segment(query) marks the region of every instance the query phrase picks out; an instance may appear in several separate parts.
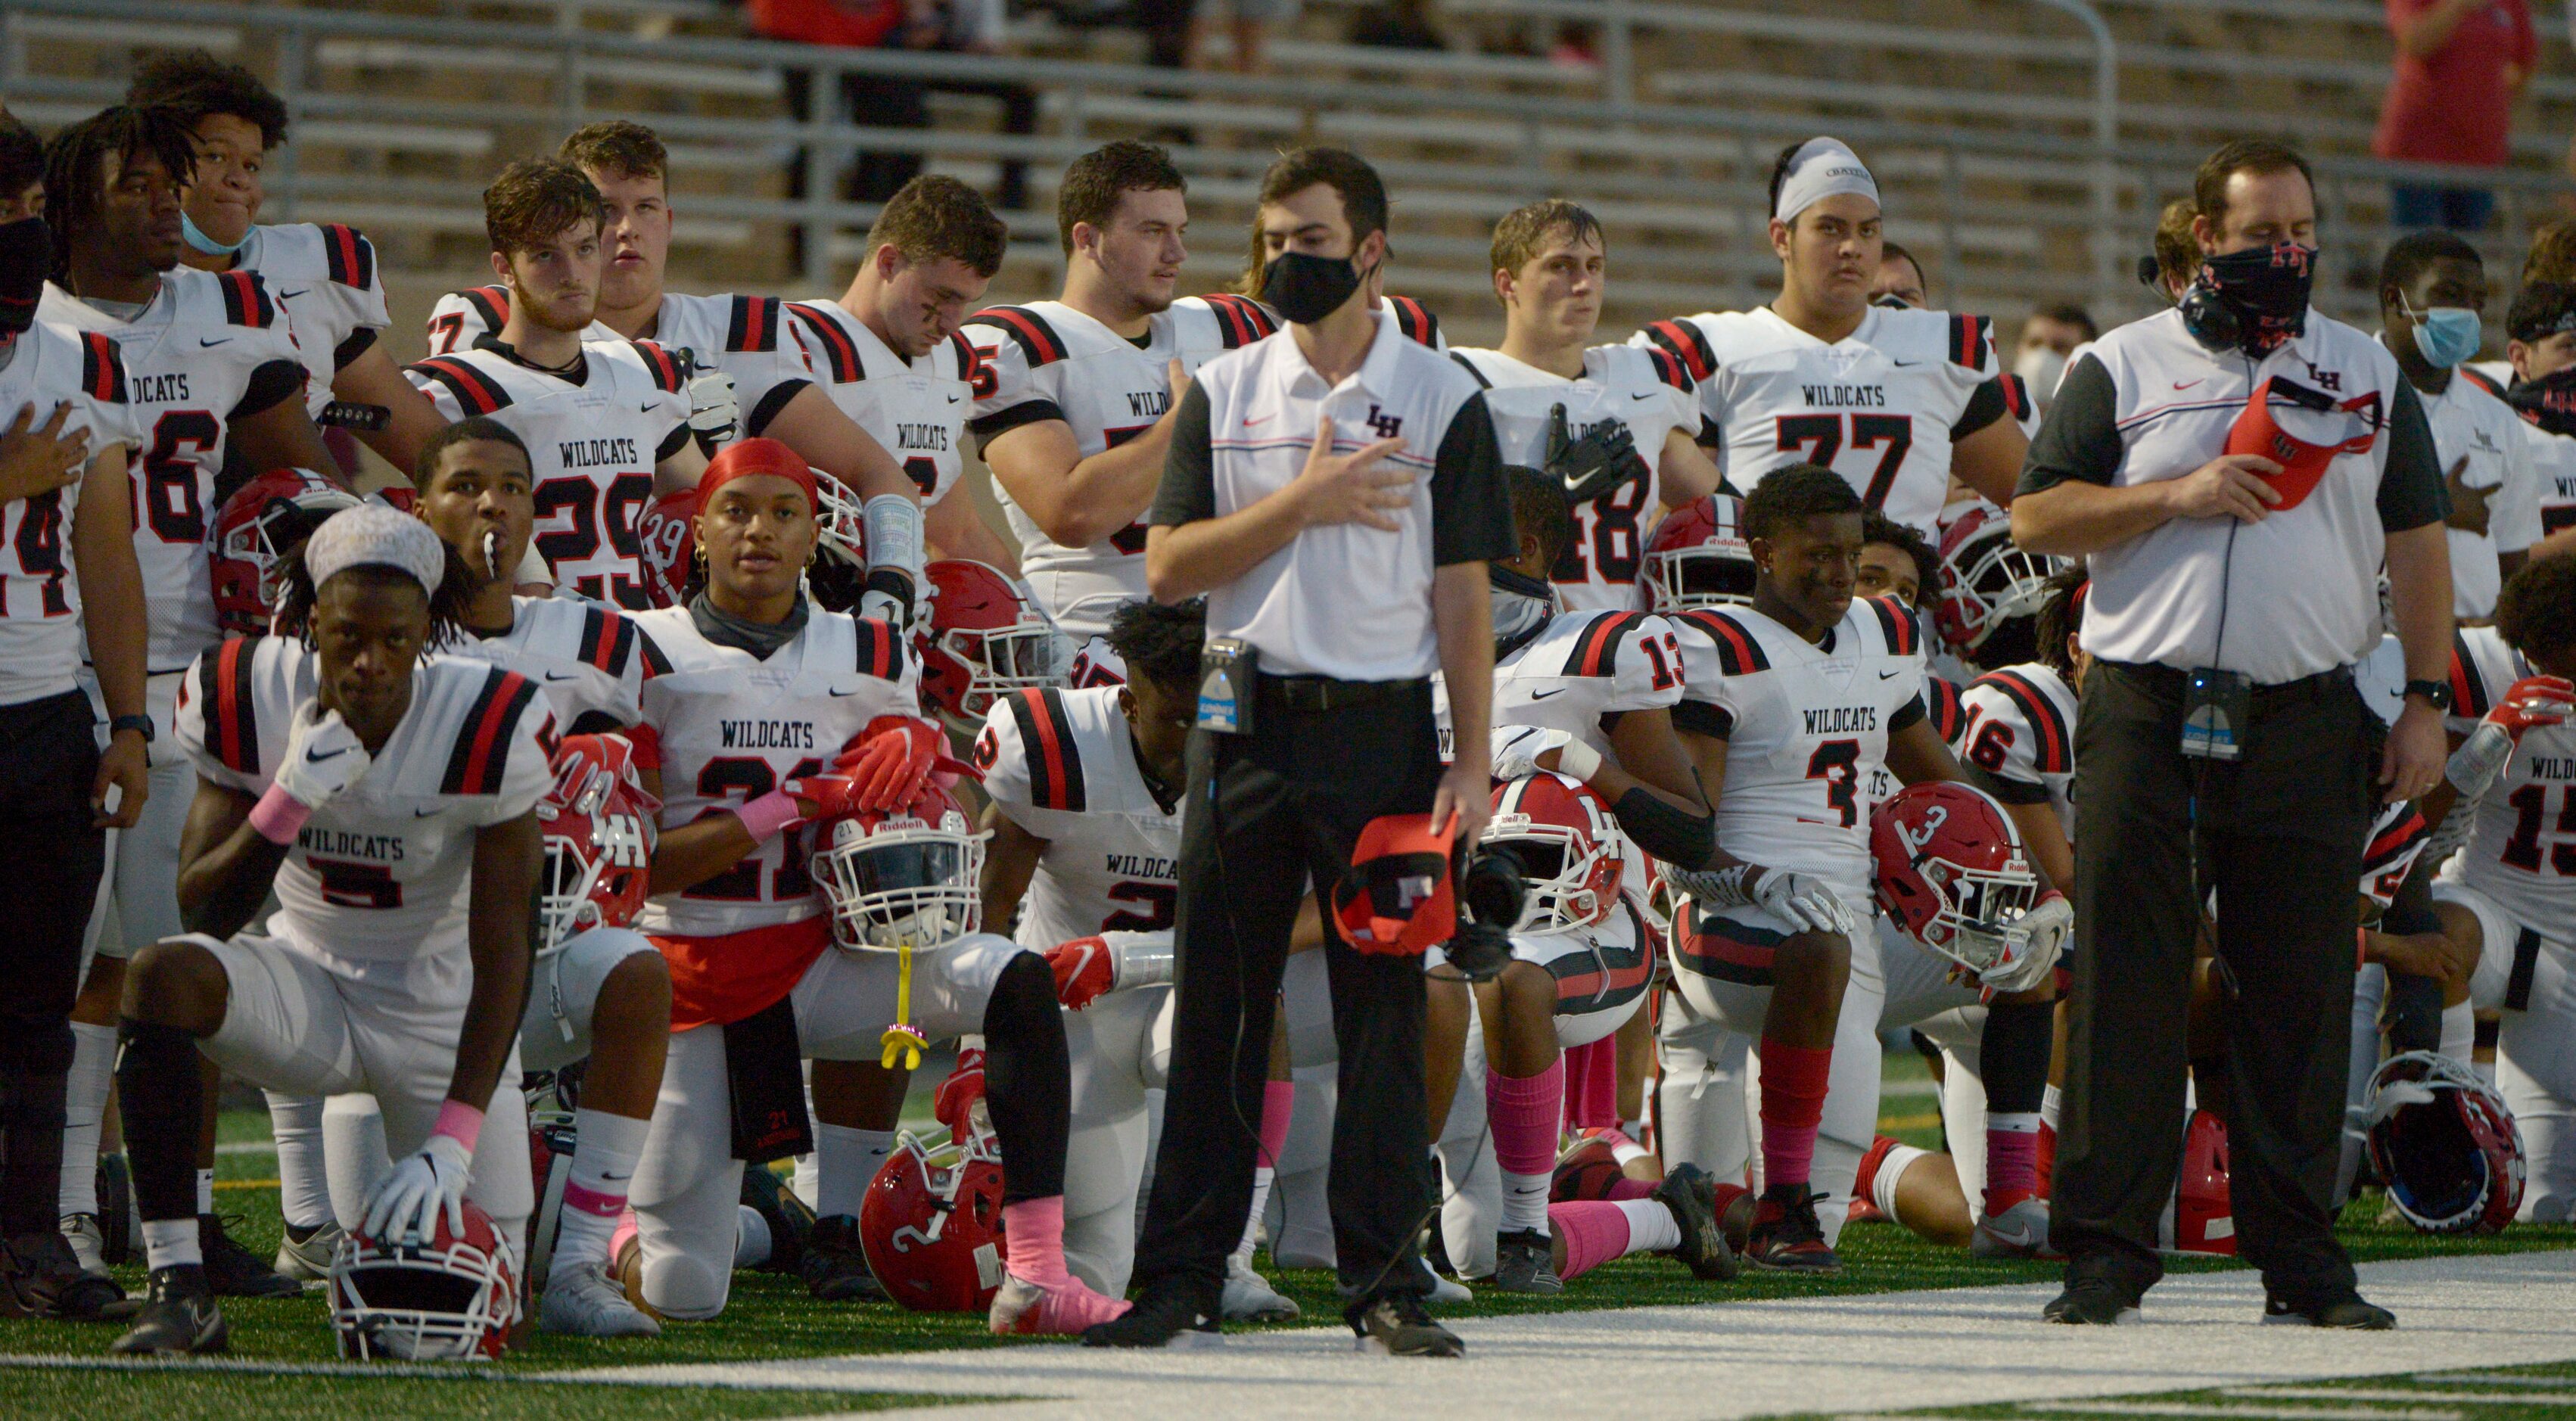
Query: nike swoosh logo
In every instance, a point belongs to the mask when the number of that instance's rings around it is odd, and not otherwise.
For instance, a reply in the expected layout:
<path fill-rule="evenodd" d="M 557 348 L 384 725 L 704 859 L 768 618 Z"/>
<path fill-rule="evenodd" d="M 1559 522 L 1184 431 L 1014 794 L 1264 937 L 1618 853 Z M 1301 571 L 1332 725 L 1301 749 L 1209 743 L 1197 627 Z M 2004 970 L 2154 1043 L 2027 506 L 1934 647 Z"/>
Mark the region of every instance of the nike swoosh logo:
<path fill-rule="evenodd" d="M 317 753 L 309 747 L 304 758 L 307 763 L 316 764 L 335 758 L 348 752 L 348 747 L 341 747 L 325 754 Z"/>
<path fill-rule="evenodd" d="M 443 811 L 439 808 L 423 809 L 415 808 L 413 811 L 415 818 L 425 818 L 434 816 Z"/>
<path fill-rule="evenodd" d="M 953 394 L 948 396 L 947 402 L 952 405 L 961 401 L 963 397 Z"/>
<path fill-rule="evenodd" d="M 544 672 L 543 677 L 546 682 L 558 682 L 578 679 L 578 673 L 569 673 L 559 674 L 551 672 Z"/>
<path fill-rule="evenodd" d="M 833 698 L 841 698 L 859 694 L 861 688 L 855 688 L 848 690 L 833 688 L 828 691 L 829 696 Z"/>
<path fill-rule="evenodd" d="M 289 292 L 281 292 L 277 298 L 282 301 L 293 299 L 307 293 L 309 287 Z"/>
<path fill-rule="evenodd" d="M 233 338 L 209 339 L 201 338 L 200 342 L 201 348 L 212 347 L 227 343 Z"/>
<path fill-rule="evenodd" d="M 2177 391 L 2191 388 L 2205 381 L 2206 377 L 2188 382 L 2173 382 L 2172 388 Z"/>
<path fill-rule="evenodd" d="M 653 403 L 649 402 L 639 406 L 639 412 L 647 414 L 653 413 L 655 407 Z"/>
<path fill-rule="evenodd" d="M 1904 673 L 1900 671 L 1884 671 L 1879 674 L 1879 679 L 1884 680 L 1894 678 Z"/>
<path fill-rule="evenodd" d="M 1243 427 L 1249 428 L 1267 422 L 1276 416 L 1266 414 L 1258 419 L 1246 418 L 1242 420 Z"/>
<path fill-rule="evenodd" d="M 1658 393 L 1650 392 L 1646 393 L 1631 394 L 1632 401 L 1646 401 L 1655 399 L 1659 397 Z"/>
<path fill-rule="evenodd" d="M 1529 696 L 1530 700 L 1543 699 L 1561 693 L 1568 688 L 1558 687 L 1545 691 L 1532 691 Z"/>
<path fill-rule="evenodd" d="M 1919 361 L 1914 361 L 1892 360 L 1891 364 L 1898 368 L 1910 368 L 1918 365 L 1924 362 Z"/>

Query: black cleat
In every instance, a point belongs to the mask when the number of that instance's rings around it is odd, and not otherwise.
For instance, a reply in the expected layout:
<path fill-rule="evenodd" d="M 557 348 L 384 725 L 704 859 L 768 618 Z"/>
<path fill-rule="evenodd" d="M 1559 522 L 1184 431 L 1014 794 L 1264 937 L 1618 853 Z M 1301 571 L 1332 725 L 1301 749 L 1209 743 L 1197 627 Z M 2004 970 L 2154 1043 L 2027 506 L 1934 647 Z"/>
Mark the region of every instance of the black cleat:
<path fill-rule="evenodd" d="M 815 1299 L 822 1302 L 881 1301 L 888 1297 L 882 1285 L 874 1276 L 864 1256 L 857 1220 L 851 1215 L 835 1215 L 814 1221 L 805 1237 L 799 1269 Z"/>
<path fill-rule="evenodd" d="M 1675 1166 L 1660 1183 L 1652 1196 L 1672 1213 L 1683 1242 L 1669 1253 L 1701 1280 L 1728 1280 L 1740 1273 L 1740 1262 L 1719 1220 L 1713 1182 L 1702 1168 L 1686 1163 Z"/>
<path fill-rule="evenodd" d="M 120 1152 L 102 1152 L 97 1166 L 96 1183 L 102 1254 L 106 1264 L 114 1268 L 134 1260 L 135 1214 L 127 1156 Z"/>
<path fill-rule="evenodd" d="M 2119 1325 L 2139 1322 L 2142 1316 L 2138 1297 L 2108 1278 L 2090 1276 L 2071 1280 L 2061 1294 L 2044 1307 L 2043 1322 L 2072 1325 Z"/>
<path fill-rule="evenodd" d="M 1564 1286 L 1553 1267 L 1553 1239 L 1533 1229 L 1500 1233 L 1497 1240 L 1496 1266 L 1489 1283 L 1498 1292 L 1548 1296 L 1560 1295 Z"/>
<path fill-rule="evenodd" d="M 1428 1316 L 1421 1297 L 1412 1293 L 1393 1293 L 1352 1305 L 1344 1314 L 1356 1334 L 1358 1349 L 1396 1356 L 1463 1357 L 1463 1341 Z"/>
<path fill-rule="evenodd" d="M 1115 1319 L 1089 1327 L 1081 1334 L 1084 1346 L 1147 1349 L 1184 1349 L 1217 1345 L 1221 1330 L 1221 1301 L 1214 1297 L 1201 1297 L 1188 1284 L 1168 1284 L 1148 1288 L 1129 1311 Z"/>
<path fill-rule="evenodd" d="M 100 1320 L 104 1308 L 124 1298 L 121 1288 L 107 1278 L 85 1274 L 69 1242 L 55 1229 L 13 1238 L 0 1248 L 0 1317 L 51 1317 L 87 1321 Z"/>
<path fill-rule="evenodd" d="M 1745 1261 L 1760 1269 L 1820 1275 L 1840 1274 L 1842 1266 L 1838 1256 L 1826 1242 L 1814 1207 L 1820 1197 L 1802 1183 L 1767 1188 L 1757 1204 Z"/>
<path fill-rule="evenodd" d="M 204 1276 L 215 1296 L 254 1298 L 298 1297 L 302 1292 L 302 1283 L 275 1270 L 265 1259 L 229 1237 L 226 1228 L 228 1220 L 238 1220 L 240 1216 L 198 1215 Z"/>
<path fill-rule="evenodd" d="M 2344 1330 L 2394 1330 L 2397 1320 L 2390 1311 L 2368 1303 L 2355 1292 L 2304 1307 L 2295 1305 L 2285 1298 L 2268 1293 L 2262 1323 L 2269 1325 L 2301 1325 Z"/>
<path fill-rule="evenodd" d="M 768 1258 L 755 1271 L 795 1274 L 803 1273 L 803 1260 L 816 1220 L 815 1214 L 768 1167 L 757 1165 L 745 1168 L 739 1203 L 753 1209 L 768 1226 L 771 1245 Z"/>
<path fill-rule="evenodd" d="M 114 1354 L 178 1356 L 225 1351 L 228 1343 L 228 1328 L 216 1304 L 205 1270 L 199 1265 L 177 1265 L 152 1271 L 146 1296 L 133 1326 L 110 1346 Z"/>

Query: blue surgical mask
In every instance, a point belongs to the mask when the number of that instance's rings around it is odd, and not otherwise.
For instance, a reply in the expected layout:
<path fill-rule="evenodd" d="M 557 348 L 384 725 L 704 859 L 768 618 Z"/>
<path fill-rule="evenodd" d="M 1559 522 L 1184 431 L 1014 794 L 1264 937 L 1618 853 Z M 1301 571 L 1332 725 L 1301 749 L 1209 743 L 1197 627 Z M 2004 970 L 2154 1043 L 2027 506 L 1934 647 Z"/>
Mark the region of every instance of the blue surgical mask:
<path fill-rule="evenodd" d="M 184 211 L 182 217 L 183 237 L 189 246 L 201 253 L 209 255 L 226 256 L 238 253 L 247 243 L 250 234 L 247 230 L 242 240 L 228 244 L 221 243 L 204 232 Z"/>
<path fill-rule="evenodd" d="M 2476 309 L 2456 307 L 2430 307 L 2419 313 L 2410 312 L 2413 322 L 2413 337 L 2418 351 L 2427 362 L 2437 368 L 2453 368 L 2475 357 L 2482 344 L 2481 316 Z"/>

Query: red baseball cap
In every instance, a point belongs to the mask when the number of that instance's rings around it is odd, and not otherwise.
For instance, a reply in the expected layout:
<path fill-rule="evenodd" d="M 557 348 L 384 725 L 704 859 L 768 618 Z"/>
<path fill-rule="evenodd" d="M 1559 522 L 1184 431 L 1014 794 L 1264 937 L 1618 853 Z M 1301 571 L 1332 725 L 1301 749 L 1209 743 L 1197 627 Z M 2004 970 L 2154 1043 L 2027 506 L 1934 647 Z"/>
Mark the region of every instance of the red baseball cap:
<path fill-rule="evenodd" d="M 2284 497 L 2271 511 L 2284 512 L 2295 508 L 2313 491 L 2334 459 L 2344 454 L 2368 452 L 2383 425 L 2377 393 L 2342 402 L 2275 374 L 2258 383 L 2230 430 L 2225 453 L 2265 457 L 2282 466 L 2279 473 L 2264 476 Z"/>

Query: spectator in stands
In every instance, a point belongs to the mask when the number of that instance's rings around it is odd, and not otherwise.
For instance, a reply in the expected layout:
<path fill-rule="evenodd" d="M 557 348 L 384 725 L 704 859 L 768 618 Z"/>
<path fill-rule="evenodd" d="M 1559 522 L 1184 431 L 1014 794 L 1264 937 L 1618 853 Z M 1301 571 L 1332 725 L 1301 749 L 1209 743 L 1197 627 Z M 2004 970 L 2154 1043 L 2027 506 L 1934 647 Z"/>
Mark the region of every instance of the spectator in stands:
<path fill-rule="evenodd" d="M 2069 302 L 2038 307 L 2024 322 L 2017 340 L 2014 371 L 2021 377 L 2043 414 L 2053 397 L 2058 382 L 2074 349 L 2098 338 L 2100 329 L 2083 306 Z"/>
<path fill-rule="evenodd" d="M 2191 198 L 2177 198 L 2164 205 L 2153 238 L 2151 257 L 2141 262 L 2140 279 L 2169 303 L 2176 302 L 2195 277 L 2201 255 L 2192 227 L 2197 212 Z"/>
<path fill-rule="evenodd" d="M 2576 220 L 2554 219 L 2534 227 L 2528 253 L 2520 274 L 2519 285 L 2526 286 L 2543 282 L 2562 284 L 2576 282 Z"/>
<path fill-rule="evenodd" d="M 921 52 L 999 54 L 1004 16 L 1001 0 L 749 0 L 748 18 L 755 33 L 765 38 L 823 46 L 903 49 Z M 892 73 L 844 73 L 839 92 L 854 124 L 869 127 L 928 129 L 932 125 L 924 96 L 929 91 L 981 95 L 1001 101 L 1004 134 L 1030 136 L 1036 125 L 1036 95 L 1028 86 L 1011 82 L 916 77 Z M 861 152 L 844 182 L 844 193 L 852 202 L 883 203 L 923 169 L 919 152 Z M 1026 206 L 1026 163 L 1007 157 L 1002 162 L 997 204 L 1011 210 Z M 811 121 L 814 74 L 790 67 L 785 76 L 787 105 L 800 122 Z M 789 170 L 789 196 L 804 196 L 804 155 L 800 149 Z"/>
<path fill-rule="evenodd" d="M 1232 43 L 1230 62 L 1223 66 L 1244 74 L 1265 74 L 1270 72 L 1268 48 L 1274 28 L 1294 23 L 1300 8 L 1300 0 L 1226 0 Z M 1191 11 L 1188 52 L 1194 61 L 1205 54 L 1204 31 L 1214 22 L 1196 11 L 1195 3 L 1183 6 Z"/>
<path fill-rule="evenodd" d="M 2538 46 L 2526 0 L 2386 0 L 2388 22 L 2398 52 L 2372 145 L 2374 155 L 2389 160 L 2491 168 L 2505 164 L 2512 105 L 2533 72 Z M 2391 187 L 2393 222 L 2405 229 L 2441 227 L 2468 232 L 2483 231 L 2492 216 L 2493 193 L 2485 187 L 2397 181 Z"/>
<path fill-rule="evenodd" d="M 42 143 L 15 115 L 0 108 L 0 225 L 42 215 L 45 203 Z"/>
<path fill-rule="evenodd" d="M 1881 263 L 1870 287 L 1869 298 L 1873 304 L 1893 304 L 1916 309 L 1928 307 L 1928 282 L 1920 263 L 1909 250 L 1891 240 L 1883 243 Z"/>

